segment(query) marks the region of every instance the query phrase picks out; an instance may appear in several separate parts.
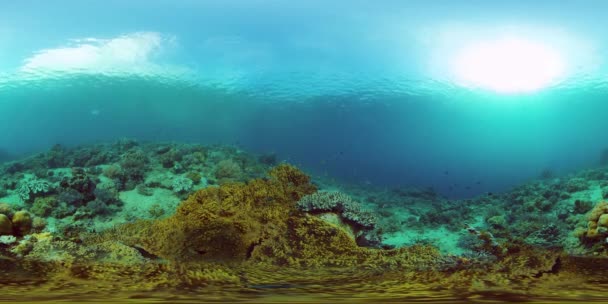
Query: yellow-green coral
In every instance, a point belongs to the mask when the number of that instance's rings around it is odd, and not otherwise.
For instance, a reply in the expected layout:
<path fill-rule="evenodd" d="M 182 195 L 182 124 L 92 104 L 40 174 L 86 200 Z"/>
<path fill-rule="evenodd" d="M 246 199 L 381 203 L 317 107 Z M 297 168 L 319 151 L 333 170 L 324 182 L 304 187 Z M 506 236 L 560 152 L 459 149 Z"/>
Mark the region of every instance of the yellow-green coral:
<path fill-rule="evenodd" d="M 295 211 L 295 202 L 303 195 L 313 193 L 316 189 L 310 184 L 307 176 L 291 166 L 284 165 L 271 170 L 269 179 L 258 179 L 245 183 L 231 183 L 218 187 L 213 187 L 200 190 L 192 195 L 179 206 L 175 214 L 168 218 L 156 221 L 142 221 L 120 227 L 115 230 L 124 242 L 140 246 L 149 252 L 167 259 L 181 261 L 217 260 L 241 261 L 251 256 L 253 248 L 263 241 L 285 232 L 290 214 Z"/>
<path fill-rule="evenodd" d="M 439 257 L 439 253 L 435 248 L 422 246 L 395 250 L 383 250 L 358 247 L 351 234 L 341 228 L 297 210 L 296 203 L 302 197 L 316 191 L 308 176 L 290 165 L 281 165 L 270 171 L 268 179 L 255 179 L 245 184 L 235 183 L 199 190 L 181 204 L 174 215 L 165 219 L 153 221 L 142 221 L 121 226 L 98 240 L 117 239 L 126 244 L 139 247 L 150 253 L 172 261 L 187 262 L 208 262 L 212 261 L 239 262 L 250 261 L 256 263 L 296 266 L 319 266 L 324 265 L 347 266 L 366 265 L 370 267 L 383 266 L 419 266 L 434 263 Z"/>
<path fill-rule="evenodd" d="M 608 202 L 600 202 L 588 213 L 587 217 L 588 221 L 587 230 L 583 236 L 588 240 L 598 240 L 608 236 L 608 229 L 606 215 L 608 215 Z"/>
<path fill-rule="evenodd" d="M 288 221 L 288 229 L 281 239 L 275 239 L 264 242 L 257 247 L 252 255 L 254 261 L 286 266 L 303 266 L 307 267 L 324 266 L 380 268 L 393 267 L 422 267 L 434 265 L 440 258 L 440 253 L 436 248 L 429 246 L 417 246 L 388 250 L 359 247 L 349 233 L 337 226 L 328 223 L 314 216 L 305 215 L 290 217 Z"/>
<path fill-rule="evenodd" d="M 45 217 L 51 215 L 54 209 L 58 207 L 58 202 L 55 196 L 49 196 L 45 197 L 37 197 L 34 202 L 30 210 L 33 214 L 38 216 Z"/>
<path fill-rule="evenodd" d="M 13 210 L 10 204 L 2 202 L 0 202 L 0 214 L 3 214 L 10 218 L 11 218 L 13 214 Z"/>
<path fill-rule="evenodd" d="M 13 226 L 11 221 L 6 215 L 2 214 L 0 214 L 0 235 L 11 235 L 13 232 Z"/>
<path fill-rule="evenodd" d="M 20 235 L 25 235 L 29 233 L 31 231 L 32 227 L 32 218 L 30 214 L 26 211 L 21 210 L 23 211 L 18 211 L 14 214 L 12 219 L 13 227 L 15 234 Z"/>

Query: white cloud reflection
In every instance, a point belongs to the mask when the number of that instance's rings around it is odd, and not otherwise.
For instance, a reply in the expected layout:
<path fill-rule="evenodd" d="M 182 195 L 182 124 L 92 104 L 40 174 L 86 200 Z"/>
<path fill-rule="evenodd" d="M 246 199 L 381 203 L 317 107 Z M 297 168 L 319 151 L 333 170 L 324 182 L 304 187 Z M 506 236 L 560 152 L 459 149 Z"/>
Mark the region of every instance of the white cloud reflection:
<path fill-rule="evenodd" d="M 55 72 L 102 73 L 128 73 L 132 74 L 149 73 L 157 70 L 161 67 L 153 61 L 154 57 L 169 45 L 173 44 L 175 39 L 171 37 L 167 37 L 155 32 L 137 32 L 109 39 L 89 38 L 73 40 L 70 45 L 56 48 L 44 49 L 24 60 L 24 65 L 19 69 L 24 72 Z"/>

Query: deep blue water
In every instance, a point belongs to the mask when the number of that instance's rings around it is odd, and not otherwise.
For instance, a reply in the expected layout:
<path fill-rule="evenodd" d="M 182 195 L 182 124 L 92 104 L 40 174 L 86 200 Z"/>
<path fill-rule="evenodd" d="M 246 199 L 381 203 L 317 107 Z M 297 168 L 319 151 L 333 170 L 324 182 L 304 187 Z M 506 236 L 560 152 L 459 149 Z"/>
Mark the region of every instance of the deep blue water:
<path fill-rule="evenodd" d="M 61 1 L 50 3 L 26 1 L 0 3 L 0 148 L 12 154 L 41 151 L 56 143 L 68 145 L 114 140 L 123 137 L 151 140 L 233 144 L 260 153 L 273 153 L 312 172 L 346 181 L 381 186 L 411 186 L 432 187 L 449 197 L 466 197 L 503 190 L 536 177 L 546 168 L 561 174 L 598 165 L 600 152 L 607 147 L 608 112 L 605 57 L 608 52 L 605 15 L 608 5 L 603 1 L 534 1 L 533 5 L 526 1 L 383 1 L 373 4 L 367 1 L 88 1 Z M 562 54 L 569 69 L 562 82 L 531 92 L 511 94 L 462 87 L 450 74 L 450 57 L 466 40 L 487 39 L 507 33 L 552 45 Z"/>

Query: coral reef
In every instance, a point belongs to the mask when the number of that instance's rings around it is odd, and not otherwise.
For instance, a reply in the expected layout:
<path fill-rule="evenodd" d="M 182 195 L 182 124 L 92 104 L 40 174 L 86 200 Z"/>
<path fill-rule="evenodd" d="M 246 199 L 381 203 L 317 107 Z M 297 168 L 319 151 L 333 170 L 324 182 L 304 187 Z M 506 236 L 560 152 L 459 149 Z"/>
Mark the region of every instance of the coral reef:
<path fill-rule="evenodd" d="M 140 246 L 148 252 L 167 259 L 180 261 L 205 260 L 245 260 L 259 243 L 286 229 L 286 221 L 291 211 L 295 210 L 295 202 L 303 195 L 312 193 L 315 189 L 309 182 L 309 178 L 291 166 L 284 165 L 273 169 L 270 173 L 271 179 L 265 180 L 260 179 L 251 181 L 246 184 L 226 184 L 221 187 L 205 188 L 193 194 L 179 206 L 175 214 L 168 218 L 153 222 L 146 221 L 129 224 L 119 228 L 119 233 L 111 238 L 117 237 L 128 243 Z"/>
<path fill-rule="evenodd" d="M 15 234 L 20 236 L 27 235 L 30 231 L 32 228 L 32 218 L 30 214 L 26 211 L 17 211 L 13 216 L 12 220 L 13 230 Z"/>
<path fill-rule="evenodd" d="M 579 237 L 583 243 L 593 248 L 593 250 L 597 252 L 598 250 L 605 251 L 608 249 L 608 202 L 604 201 L 600 202 L 587 214 L 586 221 L 582 221 L 581 225 L 574 231 L 575 235 Z"/>
<path fill-rule="evenodd" d="M 24 275 L 41 278 L 23 285 L 51 289 L 55 283 L 70 289 L 63 279 L 105 286 L 110 291 L 132 287 L 127 284 L 118 286 L 115 282 L 141 282 L 147 291 L 172 287 L 180 290 L 220 284 L 248 291 L 269 288 L 268 269 L 281 282 L 310 288 L 343 281 L 353 284 L 391 280 L 425 285 L 432 279 L 438 279 L 434 289 L 461 283 L 468 288 L 478 283 L 484 288 L 504 287 L 515 281 L 538 282 L 548 277 L 551 282 L 577 271 L 582 258 L 602 259 L 608 256 L 608 171 L 603 167 L 566 176 L 547 175 L 503 193 L 492 193 L 464 200 L 450 200 L 427 188 L 404 188 L 390 189 L 344 184 L 318 177 L 314 180 L 291 165 L 277 163 L 275 155 L 254 156 L 232 147 L 191 145 L 172 143 L 143 143 L 125 139 L 115 143 L 76 147 L 53 146 L 50 151 L 0 165 L 0 283 L 16 289 L 22 284 L 11 281 Z M 595 267 L 604 263 L 589 261 Z"/>
<path fill-rule="evenodd" d="M 9 218 L 9 217 L 4 214 L 0 214 L 0 235 L 9 235 L 13 233 L 13 227 L 12 222 Z"/>
<path fill-rule="evenodd" d="M 313 194 L 302 197 L 297 204 L 298 209 L 309 213 L 318 215 L 326 221 L 342 226 L 348 226 L 347 231 L 356 239 L 358 244 L 365 246 L 380 246 L 381 242 L 380 231 L 373 231 L 376 227 L 377 217 L 372 211 L 363 209 L 360 204 L 347 195 L 339 192 L 332 192 L 320 191 Z M 335 218 L 327 213 L 332 213 L 338 216 Z"/>
<path fill-rule="evenodd" d="M 45 180 L 40 180 L 34 177 L 34 178 L 27 179 L 21 182 L 19 189 L 17 190 L 19 196 L 23 201 L 27 202 L 33 199 L 38 195 L 44 194 L 49 192 L 52 188 L 51 184 Z"/>
<path fill-rule="evenodd" d="M 163 189 L 173 192 L 173 200 L 181 200 L 198 190 L 263 177 L 268 165 L 276 163 L 276 155 L 253 156 L 233 147 L 189 145 L 170 143 L 142 143 L 124 139 L 116 143 L 76 147 L 53 146 L 48 152 L 3 164 L 1 168 L 4 174 L 0 182 L 1 193 L 6 200 L 16 195 L 25 203 L 14 210 L 25 209 L 38 221 L 47 220 L 48 229 L 66 230 L 70 221 L 75 221 L 70 230 L 88 231 L 102 229 L 97 227 L 101 217 L 119 223 L 141 219 L 171 216 L 175 211 L 174 207 L 161 204 L 155 196 L 170 194 Z M 571 252 L 598 252 L 588 245 L 600 242 L 592 238 L 584 218 L 594 204 L 608 196 L 608 174 L 600 168 L 565 177 L 553 176 L 523 185 L 503 194 L 490 194 L 467 200 L 447 200 L 429 188 L 403 188 L 383 190 L 352 188 L 339 191 L 321 191 L 302 198 L 302 192 L 292 189 L 291 197 L 301 197 L 295 208 L 310 214 L 345 231 L 356 238 L 359 246 L 388 247 L 418 244 L 431 244 L 439 246 L 443 252 L 456 252 L 469 250 L 458 245 L 465 224 L 470 224 L 489 232 L 501 241 L 516 239 L 528 244 L 546 248 L 562 247 Z M 125 206 L 124 198 L 132 197 L 130 190 L 151 201 L 138 207 L 133 199 Z M 273 180 L 289 180 L 290 172 L 274 172 Z M 579 237 L 581 229 L 585 229 L 585 238 Z M 373 214 L 360 206 L 374 209 Z M 6 216 L 12 220 L 12 213 Z"/>
<path fill-rule="evenodd" d="M 186 177 L 192 181 L 194 185 L 195 184 L 199 184 L 201 182 L 202 178 L 201 174 L 197 172 L 188 172 L 185 177 Z"/>
<path fill-rule="evenodd" d="M 290 165 L 280 165 L 269 172 L 269 178 L 252 180 L 247 183 L 233 183 L 197 191 L 181 204 L 173 217 L 155 221 L 143 221 L 123 225 L 87 241 L 91 243 L 102 242 L 110 239 L 141 248 L 149 254 L 173 261 L 186 262 L 250 262 L 294 266 L 353 266 L 361 264 L 372 265 L 398 265 L 419 266 L 433 264 L 439 257 L 439 253 L 431 247 L 418 247 L 389 250 L 381 250 L 359 247 L 353 237 L 339 227 L 328 223 L 316 217 L 302 214 L 296 207 L 297 202 L 307 195 L 313 194 L 316 190 L 305 175 Z"/>
<path fill-rule="evenodd" d="M 20 237 L 25 236 L 34 231 L 40 231 L 44 229 L 46 225 L 46 221 L 42 218 L 37 217 L 33 217 L 30 213 L 25 210 L 14 211 L 7 203 L 0 203 L 0 235 L 16 237 Z"/>
<path fill-rule="evenodd" d="M 140 149 L 130 150 L 123 155 L 119 163 L 125 174 L 122 177 L 125 179 L 120 181 L 124 184 L 124 189 L 133 189 L 138 184 L 144 181 L 149 162 L 148 156 Z"/>
<path fill-rule="evenodd" d="M 239 164 L 234 161 L 230 159 L 220 161 L 216 166 L 215 173 L 215 178 L 221 181 L 224 180 L 230 181 L 233 180 L 238 180 L 242 174 L 242 170 Z"/>
<path fill-rule="evenodd" d="M 183 192 L 187 192 L 191 190 L 193 188 L 194 182 L 189 178 L 181 176 L 177 176 L 173 181 L 172 186 L 173 191 L 178 193 Z"/>
<path fill-rule="evenodd" d="M 3 245 L 11 245 L 17 242 L 17 238 L 15 236 L 11 235 L 0 235 L 0 244 Z"/>

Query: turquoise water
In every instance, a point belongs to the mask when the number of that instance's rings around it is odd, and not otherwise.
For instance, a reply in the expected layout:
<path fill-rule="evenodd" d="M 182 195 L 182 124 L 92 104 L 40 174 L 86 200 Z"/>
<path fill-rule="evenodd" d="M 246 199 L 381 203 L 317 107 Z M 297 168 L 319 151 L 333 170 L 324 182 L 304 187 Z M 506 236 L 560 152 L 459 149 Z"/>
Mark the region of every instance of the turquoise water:
<path fill-rule="evenodd" d="M 597 164 L 600 152 L 606 145 L 604 59 L 606 48 L 602 12 L 607 5 L 600 1 L 553 3 L 549 1 L 496 3 L 481 1 L 451 2 L 385 1 L 378 5 L 359 1 L 288 3 L 280 1 L 166 1 L 92 2 L 66 1 L 50 4 L 23 1 L 18 3 L 3 3 L 0 15 L 0 105 L 3 115 L 0 147 L 13 154 L 40 151 L 55 143 L 74 144 L 126 137 L 145 139 L 237 144 L 254 151 L 277 153 L 281 158 L 348 181 L 378 185 L 406 185 L 429 186 L 450 197 L 468 197 L 489 191 L 500 191 L 539 175 L 545 168 L 562 174 Z M 505 94 L 459 86 L 450 73 L 450 57 L 466 41 L 513 34 L 549 42 L 563 52 L 569 71 L 557 84 L 531 93 Z"/>
<path fill-rule="evenodd" d="M 1 1 L 0 7 L 0 300 L 98 299 L 270 301 L 399 300 L 434 301 L 496 300 L 599 301 L 606 300 L 604 270 L 608 253 L 608 175 L 608 40 L 607 1 L 593 1 L 421 1 L 137 0 L 45 1 Z M 311 183 L 295 169 L 280 164 L 291 163 L 311 177 Z"/>

